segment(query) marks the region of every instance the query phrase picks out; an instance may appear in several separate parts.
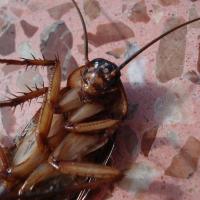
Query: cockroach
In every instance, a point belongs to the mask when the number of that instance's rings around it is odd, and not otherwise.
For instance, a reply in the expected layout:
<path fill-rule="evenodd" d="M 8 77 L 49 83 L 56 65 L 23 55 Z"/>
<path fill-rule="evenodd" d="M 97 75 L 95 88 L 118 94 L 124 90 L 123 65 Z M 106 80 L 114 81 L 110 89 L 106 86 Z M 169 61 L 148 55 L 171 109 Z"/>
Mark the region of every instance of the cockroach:
<path fill-rule="evenodd" d="M 0 146 L 0 168 L 1 174 L 0 191 L 1 199 L 38 199 L 57 198 L 62 199 L 67 195 L 70 199 L 74 198 L 73 194 L 82 190 L 87 189 L 91 190 L 101 186 L 103 184 L 112 184 L 117 181 L 123 176 L 123 172 L 111 166 L 106 165 L 113 148 L 115 132 L 118 128 L 126 116 L 128 109 L 128 104 L 125 92 L 120 77 L 120 71 L 131 61 L 145 50 L 165 36 L 182 27 L 199 20 L 199 18 L 186 22 L 164 33 L 150 42 L 131 56 L 118 66 L 112 62 L 101 58 L 96 58 L 91 61 L 88 57 L 88 42 L 86 26 L 82 14 L 75 1 L 72 1 L 78 12 L 83 26 L 85 47 L 85 64 L 72 72 L 68 77 L 67 86 L 61 89 L 60 85 L 61 79 L 61 68 L 58 55 L 56 55 L 54 60 L 42 59 L 25 59 L 21 60 L 5 59 L 0 59 L 0 63 L 4 63 L 8 65 L 43 66 L 53 66 L 52 76 L 50 82 L 49 87 L 37 88 L 21 96 L 8 100 L 0 102 L 0 107 L 9 106 L 16 106 L 39 96 L 44 95 L 42 106 L 37 112 L 24 130 L 14 149 L 7 149 Z M 85 199 L 87 196 L 81 193 L 76 199 Z M 105 155 L 100 155 L 101 150 L 106 147 Z M 97 162 L 97 156 L 104 158 Z"/>

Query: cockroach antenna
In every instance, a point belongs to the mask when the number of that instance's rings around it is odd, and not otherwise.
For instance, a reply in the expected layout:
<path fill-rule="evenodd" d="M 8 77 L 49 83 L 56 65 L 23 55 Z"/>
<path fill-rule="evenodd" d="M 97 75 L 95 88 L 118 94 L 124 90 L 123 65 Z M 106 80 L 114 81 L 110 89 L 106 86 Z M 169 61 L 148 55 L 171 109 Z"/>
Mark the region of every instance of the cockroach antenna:
<path fill-rule="evenodd" d="M 164 33 L 159 36 L 148 43 L 143 47 L 136 52 L 121 64 L 118 69 L 120 70 L 124 68 L 127 64 L 140 54 L 147 49 L 152 45 L 164 37 L 178 29 L 180 29 L 180 28 L 192 23 L 197 21 L 200 20 L 200 18 L 196 18 L 196 19 L 191 20 L 184 23 L 171 29 Z"/>
<path fill-rule="evenodd" d="M 83 16 L 76 2 L 74 1 L 76 0 L 72 0 L 73 3 L 77 10 L 80 17 L 84 33 L 84 44 L 85 58 L 85 64 L 89 63 L 88 52 L 88 38 L 86 26 Z"/>
<path fill-rule="evenodd" d="M 184 23 L 169 30 L 159 36 L 148 43 L 140 49 L 127 59 L 121 64 L 119 66 L 117 70 L 118 71 L 120 71 L 122 69 L 130 62 L 136 57 L 155 43 L 169 34 L 175 31 L 176 30 L 181 28 L 187 25 L 195 22 L 199 20 L 200 20 L 200 18 L 196 18 L 196 19 L 191 20 Z M 88 38 L 86 26 L 84 19 L 80 10 L 75 0 L 72 0 L 72 1 L 78 12 L 80 17 L 84 32 L 84 40 L 85 58 L 85 62 L 86 64 L 89 63 L 88 52 Z"/>

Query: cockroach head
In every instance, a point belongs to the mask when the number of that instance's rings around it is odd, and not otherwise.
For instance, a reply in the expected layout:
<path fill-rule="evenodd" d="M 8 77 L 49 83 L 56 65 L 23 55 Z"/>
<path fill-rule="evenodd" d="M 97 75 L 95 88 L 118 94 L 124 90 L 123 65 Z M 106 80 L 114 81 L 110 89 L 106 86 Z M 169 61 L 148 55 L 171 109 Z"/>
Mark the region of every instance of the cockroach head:
<path fill-rule="evenodd" d="M 104 94 L 108 92 L 113 89 L 120 79 L 120 71 L 118 70 L 118 66 L 111 62 L 101 58 L 97 58 L 88 63 L 88 66 L 84 68 L 83 72 L 82 73 L 83 86 L 82 87 L 83 91 L 89 94 L 90 95 L 99 95 Z"/>

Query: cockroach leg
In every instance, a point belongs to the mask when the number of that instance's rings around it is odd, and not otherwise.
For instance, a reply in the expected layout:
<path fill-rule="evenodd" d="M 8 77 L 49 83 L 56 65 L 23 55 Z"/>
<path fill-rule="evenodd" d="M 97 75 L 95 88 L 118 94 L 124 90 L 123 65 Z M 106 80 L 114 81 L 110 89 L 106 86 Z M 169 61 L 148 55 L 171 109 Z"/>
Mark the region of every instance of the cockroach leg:
<path fill-rule="evenodd" d="M 80 123 L 79 123 L 71 126 L 67 124 L 66 123 L 65 129 L 71 131 L 81 133 L 85 133 L 90 132 L 102 130 L 110 128 L 117 126 L 120 122 L 119 120 L 109 119 L 105 119 L 107 120 L 102 120 L 90 122 Z"/>
<path fill-rule="evenodd" d="M 57 110 L 62 113 L 67 112 L 80 107 L 83 103 L 82 103 L 79 95 L 80 91 L 80 88 L 72 88 L 65 92 L 63 92 L 63 95 L 61 95 L 60 99 L 57 106 Z"/>
<path fill-rule="evenodd" d="M 69 116 L 68 120 L 70 124 L 71 123 L 74 124 L 74 123 L 78 123 L 84 120 L 97 114 L 101 112 L 105 109 L 104 106 L 98 103 L 86 103 L 84 104 Z"/>
<path fill-rule="evenodd" d="M 30 59 L 22 58 L 22 60 L 8 59 L 0 59 L 0 63 L 10 65 L 24 65 L 28 67 L 29 66 L 54 66 L 55 64 L 55 60 L 38 59 L 34 58 L 35 59 Z"/>
<path fill-rule="evenodd" d="M 24 192 L 31 191 L 36 184 L 42 181 L 55 176 L 59 174 L 59 172 L 52 167 L 49 163 L 43 163 L 34 170 L 26 180 L 22 186 L 19 191 L 19 195 L 22 195 Z"/>
<path fill-rule="evenodd" d="M 67 134 L 60 144 L 55 148 L 53 153 L 49 156 L 49 163 L 51 163 L 55 161 L 58 162 L 61 160 L 77 160 L 86 155 L 96 150 L 104 145 L 108 140 L 109 139 L 105 136 L 99 135 L 90 135 L 74 133 L 70 133 L 68 134 Z M 76 142 L 76 145 L 74 145 L 74 142 Z"/>
<path fill-rule="evenodd" d="M 66 190 L 64 191 L 69 192 L 73 192 L 80 191 L 84 189 L 93 189 L 93 190 L 102 186 L 102 185 L 109 184 L 113 182 L 115 182 L 120 179 L 118 176 L 117 178 L 113 178 L 100 180 L 95 179 L 92 181 L 79 184 L 73 185 L 70 187 L 66 188 Z"/>
<path fill-rule="evenodd" d="M 0 102 L 0 107 L 16 107 L 17 105 L 25 103 L 26 101 L 30 101 L 35 98 L 37 98 L 42 95 L 46 93 L 48 89 L 47 87 L 44 87 L 39 89 L 39 88 L 35 91 L 31 91 L 26 93 L 22 93 L 25 95 L 19 96 L 14 97 L 16 98 L 11 98 L 7 100 L 1 101 Z"/>
<path fill-rule="evenodd" d="M 18 149 L 14 157 L 13 161 L 13 165 L 10 171 L 10 174 L 16 177 L 22 177 L 28 175 L 41 163 L 48 157 L 50 149 L 48 146 L 48 139 L 47 137 L 49 133 L 51 126 L 55 105 L 57 102 L 60 90 L 61 74 L 60 62 L 56 58 L 55 63 L 56 63 L 50 85 L 48 89 L 48 91 L 44 98 L 44 101 L 41 109 L 39 118 L 37 126 L 33 130 L 33 134 L 27 136 L 27 138 L 25 137 Z M 30 147 L 30 143 L 31 141 L 31 145 Z"/>
<path fill-rule="evenodd" d="M 47 143 L 47 138 L 51 125 L 53 117 L 55 107 L 58 101 L 59 97 L 60 88 L 61 78 L 61 68 L 59 60 L 54 61 L 56 62 L 50 85 L 48 89 L 48 94 L 47 92 L 46 98 L 42 107 L 41 113 L 38 126 L 38 130 L 36 134 L 36 138 L 39 145 L 42 140 L 45 143 Z"/>
<path fill-rule="evenodd" d="M 121 177 L 122 177 L 122 173 L 117 169 L 109 166 L 97 165 L 99 164 L 84 163 L 65 161 L 56 162 L 57 162 L 51 163 L 53 167 L 57 169 L 59 171 L 64 174 L 72 175 L 72 176 L 91 177 L 103 179 L 117 179 Z"/>
<path fill-rule="evenodd" d="M 73 133 L 71 133 L 67 135 L 56 149 L 49 158 L 49 162 L 44 162 L 37 167 L 30 175 L 26 180 L 22 186 L 19 192 L 20 195 L 25 193 L 28 191 L 32 190 L 35 185 L 41 182 L 58 175 L 62 173 L 61 172 L 53 167 L 53 163 L 58 162 L 55 160 L 76 160 L 80 155 L 84 155 L 96 150 L 97 149 L 103 146 L 108 140 L 109 139 L 101 136 L 91 136 L 81 135 Z M 74 142 L 72 141 L 77 141 L 77 146 L 73 146 Z"/>
<path fill-rule="evenodd" d="M 13 95 L 16 97 L 11 99 L 3 101 L 0 101 L 0 107 L 12 106 L 16 107 L 17 105 L 22 104 L 27 101 L 32 100 L 30 99 L 36 98 L 42 95 L 47 92 L 47 87 L 42 87 L 44 88 L 38 89 L 36 86 L 36 91 L 31 90 L 27 85 L 27 88 L 31 91 L 27 93 L 24 93 L 24 95 L 20 96 Z M 8 59 L 0 59 L 0 63 L 10 65 L 23 65 L 27 67 L 30 66 L 55 66 L 57 62 L 58 64 L 58 60 L 57 56 L 55 60 L 46 60 L 45 57 L 42 61 L 42 59 L 36 59 L 34 56 L 34 59 L 30 59 L 22 58 L 22 60 Z"/>

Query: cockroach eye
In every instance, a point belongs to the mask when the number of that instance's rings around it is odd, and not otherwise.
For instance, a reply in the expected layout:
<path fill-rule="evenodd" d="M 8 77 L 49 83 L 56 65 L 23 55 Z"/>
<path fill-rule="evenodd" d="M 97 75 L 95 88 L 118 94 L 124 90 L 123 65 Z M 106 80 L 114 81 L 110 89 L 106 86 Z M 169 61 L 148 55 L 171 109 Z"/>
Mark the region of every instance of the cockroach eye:
<path fill-rule="evenodd" d="M 82 75 L 83 80 L 85 84 L 84 85 L 82 89 L 87 93 L 91 95 L 103 94 L 111 89 L 118 82 L 120 77 L 120 73 L 118 69 L 117 65 L 111 62 L 101 58 L 99 58 L 92 60 L 90 63 L 90 67 L 85 69 Z"/>

